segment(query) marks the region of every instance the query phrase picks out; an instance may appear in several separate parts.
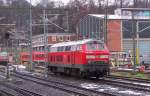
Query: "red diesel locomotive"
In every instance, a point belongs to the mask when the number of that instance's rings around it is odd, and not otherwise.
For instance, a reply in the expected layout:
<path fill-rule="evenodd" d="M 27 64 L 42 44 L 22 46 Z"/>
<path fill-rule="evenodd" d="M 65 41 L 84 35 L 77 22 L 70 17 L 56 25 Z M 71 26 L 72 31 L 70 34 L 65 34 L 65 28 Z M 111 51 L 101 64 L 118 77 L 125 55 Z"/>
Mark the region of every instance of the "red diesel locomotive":
<path fill-rule="evenodd" d="M 86 40 L 75 41 L 58 43 L 51 46 L 50 50 L 52 51 L 48 53 L 48 70 L 54 73 L 63 73 L 73 75 L 78 75 L 84 77 L 90 76 L 94 77 L 107 76 L 109 73 L 109 51 L 104 43 L 99 40 L 91 39 L 84 39 Z"/>
<path fill-rule="evenodd" d="M 32 52 L 32 61 L 36 63 L 44 63 L 46 61 L 45 54 L 44 52 Z M 30 58 L 29 53 L 27 52 L 23 52 L 20 54 L 20 58 L 22 63 L 27 62 L 29 62 Z"/>
<path fill-rule="evenodd" d="M 32 55 L 33 62 L 48 62 L 48 72 L 58 73 L 62 73 L 70 75 L 74 75 L 84 77 L 97 77 L 97 78 L 101 76 L 101 77 L 109 75 L 109 51 L 104 43 L 99 40 L 91 39 L 84 39 L 86 40 L 75 41 L 58 43 L 51 46 L 50 48 L 50 52 L 47 52 L 46 56 L 45 55 L 44 52 L 33 52 Z M 30 60 L 29 57 L 29 53 L 25 52 L 24 52 L 22 53 L 21 54 L 21 60 L 22 62 L 26 62 Z"/>

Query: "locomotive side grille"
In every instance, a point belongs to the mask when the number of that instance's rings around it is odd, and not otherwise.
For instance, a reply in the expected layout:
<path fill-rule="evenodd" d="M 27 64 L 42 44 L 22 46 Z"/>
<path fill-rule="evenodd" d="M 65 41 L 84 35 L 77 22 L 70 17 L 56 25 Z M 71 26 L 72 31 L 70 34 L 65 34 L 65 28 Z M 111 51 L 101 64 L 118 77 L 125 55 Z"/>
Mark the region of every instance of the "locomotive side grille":
<path fill-rule="evenodd" d="M 105 64 L 103 65 L 108 64 L 106 62 L 102 61 L 92 61 L 87 63 L 89 64 L 87 65 L 100 65 Z"/>
<path fill-rule="evenodd" d="M 88 70 L 90 72 L 101 71 L 105 70 L 109 70 L 109 64 L 103 61 L 93 61 L 89 62 L 88 64 L 86 64 L 84 68 L 86 69 L 84 70 Z"/>

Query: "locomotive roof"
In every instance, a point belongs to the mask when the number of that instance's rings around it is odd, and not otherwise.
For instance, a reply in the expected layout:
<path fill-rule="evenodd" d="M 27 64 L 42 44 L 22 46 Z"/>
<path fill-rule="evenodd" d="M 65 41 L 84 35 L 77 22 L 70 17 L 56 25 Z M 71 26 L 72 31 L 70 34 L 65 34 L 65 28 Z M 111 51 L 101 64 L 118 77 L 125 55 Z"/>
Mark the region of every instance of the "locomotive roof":
<path fill-rule="evenodd" d="M 102 42 L 100 40 L 92 39 L 85 39 L 83 40 L 73 41 L 67 42 L 63 42 L 52 45 L 51 47 L 58 47 L 65 46 L 78 45 L 83 44 L 94 41 Z"/>

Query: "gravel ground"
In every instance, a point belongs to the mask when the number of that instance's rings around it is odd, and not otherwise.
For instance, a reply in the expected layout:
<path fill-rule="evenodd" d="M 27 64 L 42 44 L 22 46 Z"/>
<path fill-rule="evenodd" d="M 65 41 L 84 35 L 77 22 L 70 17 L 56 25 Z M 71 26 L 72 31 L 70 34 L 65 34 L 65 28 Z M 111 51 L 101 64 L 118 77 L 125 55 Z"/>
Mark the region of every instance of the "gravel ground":
<path fill-rule="evenodd" d="M 150 96 L 150 92 L 146 92 L 134 90 L 129 89 L 120 87 L 113 86 L 105 84 L 102 84 L 98 83 L 95 81 L 92 82 L 92 81 L 83 80 L 75 78 L 66 77 L 62 76 L 49 76 L 48 80 L 49 79 L 58 80 L 59 82 L 59 80 L 70 83 L 80 86 L 84 88 L 96 90 L 102 92 L 107 92 L 116 94 L 116 96 Z M 26 89 L 33 90 L 33 92 L 39 93 L 44 95 L 42 96 L 73 96 L 75 95 L 64 92 L 63 91 L 48 87 L 32 82 L 27 81 L 19 78 L 11 78 L 13 79 L 11 82 L 7 82 L 10 84 L 14 84 L 18 86 Z M 0 75 L 0 79 L 1 81 L 1 77 Z"/>
<path fill-rule="evenodd" d="M 90 81 L 90 82 L 86 80 L 83 80 L 79 79 L 81 80 L 74 78 L 66 77 L 66 78 L 54 76 L 51 77 L 50 75 L 49 79 L 53 78 L 53 79 L 55 78 L 57 80 L 64 80 L 64 82 L 68 82 L 82 87 L 84 88 L 96 90 L 102 92 L 107 92 L 115 94 L 117 96 L 150 96 L 150 92 L 146 92 L 135 90 L 130 89 L 126 88 L 119 87 L 111 85 L 97 83 L 97 81 Z"/>
<path fill-rule="evenodd" d="M 15 80 L 16 78 L 11 82 L 8 83 L 13 84 L 14 84 L 18 86 L 19 87 L 24 88 L 29 90 L 33 90 L 31 91 L 35 92 L 39 94 L 42 94 L 44 96 L 71 96 L 71 94 L 64 92 L 63 91 L 48 87 L 47 87 L 43 85 L 38 84 L 33 82 L 25 81 L 27 80 L 19 79 Z"/>
<path fill-rule="evenodd" d="M 101 84 L 91 83 L 83 83 L 80 85 L 84 88 L 96 90 L 102 92 L 107 92 L 116 94 L 116 96 L 150 96 L 150 92 L 146 92 L 135 90 L 133 90 L 125 88 L 113 86 L 105 84 Z"/>
<path fill-rule="evenodd" d="M 63 91 L 48 87 L 47 87 L 43 85 L 38 84 L 33 82 L 28 81 L 18 78 L 14 78 L 13 76 L 11 81 L 7 81 L 3 79 L 5 78 L 1 78 L 1 75 L 0 77 L 0 82 L 5 82 L 11 85 L 14 85 L 18 87 L 24 88 L 29 90 L 33 90 L 31 91 L 35 92 L 39 94 L 42 94 L 44 96 L 73 96 L 75 95 L 65 92 L 63 92 Z M 0 86 L 0 89 L 4 89 L 4 87 L 2 86 Z"/>
<path fill-rule="evenodd" d="M 17 94 L 19 93 L 11 89 L 6 88 L 8 87 L 0 86 L 0 90 L 7 92 L 8 92 L 14 95 L 15 96 L 20 96 L 20 94 Z M 3 96 L 3 93 L 1 93 L 0 96 Z M 0 91 L 0 92 L 1 92 L 2 91 Z"/>

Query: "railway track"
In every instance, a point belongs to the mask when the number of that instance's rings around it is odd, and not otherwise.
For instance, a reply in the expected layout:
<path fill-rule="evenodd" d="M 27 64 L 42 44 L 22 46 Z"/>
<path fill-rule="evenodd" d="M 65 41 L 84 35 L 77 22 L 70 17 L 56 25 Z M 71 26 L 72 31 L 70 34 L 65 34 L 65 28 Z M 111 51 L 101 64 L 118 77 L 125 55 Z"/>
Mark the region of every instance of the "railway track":
<path fill-rule="evenodd" d="M 37 94 L 37 93 L 30 91 L 32 90 L 24 89 L 13 84 L 10 84 L 10 82 L 6 80 L 2 80 L 1 82 L 0 80 L 0 87 L 1 85 L 0 90 L 0 94 L 1 92 L 0 96 L 43 96 L 41 94 Z M 4 70 L 0 70 L 2 72 L 6 72 Z"/>
<path fill-rule="evenodd" d="M 84 88 L 77 86 L 74 85 L 69 83 L 65 83 L 61 81 L 50 80 L 46 80 L 46 79 L 33 76 L 25 74 L 19 73 L 15 74 L 14 75 L 14 76 L 27 80 L 38 83 L 39 84 L 44 85 L 50 87 L 51 87 L 62 90 L 63 91 L 67 92 L 80 96 L 116 96 L 114 95 L 109 93 L 101 92 L 94 90 Z"/>
<path fill-rule="evenodd" d="M 54 79 L 52 75 L 52 78 L 48 79 L 44 78 L 31 75 L 23 73 L 14 73 L 16 74 L 12 74 L 16 77 L 24 79 L 30 81 L 43 85 L 49 87 L 51 87 L 62 90 L 62 91 L 74 94 L 80 96 L 100 96 L 98 95 L 105 96 L 112 96 L 114 94 L 115 96 L 117 96 L 115 95 L 119 93 L 115 93 L 107 92 L 107 94 L 105 90 L 105 92 L 98 92 L 97 89 L 86 89 L 85 87 L 81 87 L 81 85 L 79 88 L 79 84 L 75 83 L 74 84 L 74 85 L 71 84 L 72 80 L 71 79 L 71 83 L 67 78 L 66 76 L 64 80 L 64 77 L 60 77 L 59 75 L 59 78 L 55 75 L 57 79 Z M 129 82 L 131 83 L 122 81 L 124 80 L 126 80 L 118 77 L 114 78 L 116 77 L 109 77 L 105 79 L 95 80 L 82 80 L 83 82 L 86 82 L 98 84 L 104 84 L 116 86 L 122 88 L 126 88 L 128 89 L 141 91 L 146 92 L 150 92 L 150 88 L 149 88 L 150 86 L 146 86 L 137 84 L 132 84 L 133 82 L 135 83 L 135 81 Z M 78 86 L 73 86 L 76 84 Z M 140 81 L 137 83 L 141 83 Z M 60 79 L 62 78 L 63 80 Z M 144 80 L 143 82 L 145 83 Z M 70 78 L 69 76 L 68 78 Z M 128 79 L 127 77 L 126 79 Z M 77 78 L 76 79 L 78 80 Z M 75 81 L 76 83 L 76 80 Z M 80 81 L 82 81 L 80 80 L 79 80 Z"/>
<path fill-rule="evenodd" d="M 115 77 L 117 78 L 113 77 L 107 77 L 109 78 L 101 79 L 100 78 L 100 83 L 102 83 L 102 82 L 106 84 L 117 86 L 127 88 L 141 91 L 145 91 L 150 92 L 150 83 L 148 82 L 143 82 L 145 81 L 139 82 L 142 80 L 133 79 L 125 78 L 121 78 Z"/>
<path fill-rule="evenodd" d="M 107 78 L 121 79 L 125 80 L 138 82 L 145 83 L 150 83 L 150 81 L 147 79 L 135 78 L 131 78 L 123 76 L 115 76 L 111 75 Z"/>
<path fill-rule="evenodd" d="M 5 90 L 0 90 L 0 96 L 18 96 L 15 94 L 13 94 Z"/>
<path fill-rule="evenodd" d="M 150 90 L 149 86 L 146 86 L 137 84 L 133 84 L 130 82 L 131 83 L 124 82 L 118 81 L 120 80 L 116 81 L 115 80 L 117 79 L 113 80 L 115 79 L 111 80 L 101 79 L 100 81 L 98 80 L 85 80 L 83 81 L 87 82 L 91 83 L 90 82 L 92 83 L 94 81 L 94 83 L 99 84 L 103 84 L 101 83 L 106 84 L 116 86 L 129 89 L 134 90 L 136 90 L 146 92 L 150 92 Z M 92 89 L 86 89 L 84 86 L 83 90 L 86 90 L 88 92 L 90 90 L 92 90 L 92 94 L 90 95 L 88 94 L 87 92 L 88 96 L 92 96 L 97 95 L 95 94 L 100 94 L 101 92 L 96 91 L 98 90 Z M 110 96 L 114 95 L 115 95 L 115 96 L 119 94 L 117 93 L 107 92 L 107 96 L 108 95 L 112 95 Z M 83 89 L 81 87 L 72 85 L 69 83 L 69 86 L 71 86 L 78 89 Z M 52 79 L 52 82 L 58 83 L 62 83 L 62 81 L 60 82 L 57 81 L 59 80 L 53 81 Z M 39 79 L 43 80 L 42 78 L 37 77 L 33 76 L 33 78 Z M 51 80 L 46 80 L 46 82 L 51 82 Z M 105 93 L 105 94 L 102 95 L 106 96 L 106 93 L 106 92 L 102 92 Z M 21 75 L 23 74 L 18 73 Z M 94 95 L 92 95 L 93 93 Z M 45 81 L 45 78 L 44 80 Z M 67 85 L 68 87 L 68 84 Z"/>
<path fill-rule="evenodd" d="M 1 92 L 9 96 L 43 96 L 39 94 L 38 94 L 27 89 L 25 89 L 9 84 L 7 83 L 9 82 L 0 82 L 0 85 L 6 87 L 6 89 L 5 90 L 1 90 Z M 17 93 L 12 92 L 14 93 L 11 92 L 8 92 L 8 90 L 12 90 L 16 92 Z M 6 92 L 6 90 L 7 90 L 7 91 Z"/>

